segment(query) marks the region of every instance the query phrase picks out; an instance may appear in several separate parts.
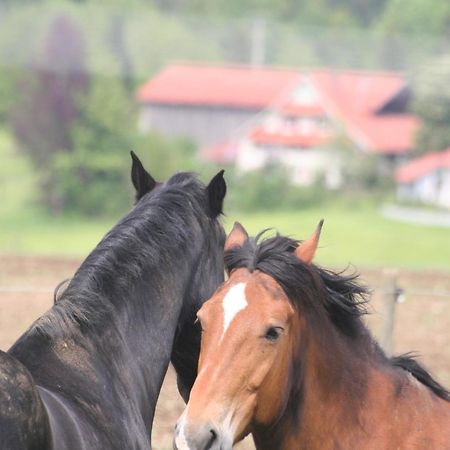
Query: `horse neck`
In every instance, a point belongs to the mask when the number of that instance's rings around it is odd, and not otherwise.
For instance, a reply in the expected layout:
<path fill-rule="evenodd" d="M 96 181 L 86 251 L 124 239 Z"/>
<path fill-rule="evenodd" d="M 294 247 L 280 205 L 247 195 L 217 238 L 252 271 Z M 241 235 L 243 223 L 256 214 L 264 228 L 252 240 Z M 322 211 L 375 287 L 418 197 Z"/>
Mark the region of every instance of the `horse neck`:
<path fill-rule="evenodd" d="M 10 352 L 29 369 L 38 385 L 53 390 L 56 386 L 63 392 L 65 397 L 84 405 L 98 405 L 99 411 L 88 411 L 89 414 L 101 416 L 120 407 L 124 424 L 128 420 L 134 422 L 133 417 L 139 416 L 150 433 L 157 398 L 170 360 L 172 344 L 193 266 L 196 260 L 193 254 L 188 256 L 179 254 L 176 258 L 166 258 L 166 263 L 157 267 L 147 267 L 141 274 L 139 283 L 128 286 L 119 273 L 105 290 L 91 293 L 97 301 L 111 307 L 102 311 L 100 319 L 96 318 L 93 327 L 86 331 L 74 322 L 68 324 L 64 332 L 43 336 L 39 333 L 28 333 L 13 346 Z M 55 308 L 69 307 L 72 299 L 63 297 Z M 129 296 L 121 298 L 114 298 L 117 291 L 124 292 L 128 290 Z M 76 302 L 77 283 L 71 287 Z M 110 386 L 109 390 L 105 393 L 104 386 Z M 92 278 L 98 280 L 94 273 Z"/>
<path fill-rule="evenodd" d="M 274 448 L 282 450 L 308 450 L 336 448 L 336 442 L 342 441 L 343 433 L 356 429 L 360 422 L 368 385 L 368 380 L 372 379 L 375 371 L 378 349 L 368 334 L 355 338 L 345 337 L 329 323 L 317 327 L 294 337 L 292 344 L 292 367 L 297 367 L 287 384 L 286 391 L 288 400 L 283 415 L 270 427 L 258 428 L 254 434 L 254 439 L 258 450 L 268 450 Z"/>

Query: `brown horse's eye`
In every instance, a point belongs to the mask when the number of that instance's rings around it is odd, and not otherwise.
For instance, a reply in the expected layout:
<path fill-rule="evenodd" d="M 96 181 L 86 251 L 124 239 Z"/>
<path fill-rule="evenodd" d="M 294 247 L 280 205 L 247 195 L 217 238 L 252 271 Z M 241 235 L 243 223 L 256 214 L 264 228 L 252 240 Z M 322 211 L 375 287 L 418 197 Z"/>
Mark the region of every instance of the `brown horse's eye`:
<path fill-rule="evenodd" d="M 266 339 L 273 342 L 274 341 L 275 341 L 280 337 L 281 333 L 284 330 L 280 327 L 270 327 L 266 332 L 265 337 L 264 335 L 265 339 Z"/>

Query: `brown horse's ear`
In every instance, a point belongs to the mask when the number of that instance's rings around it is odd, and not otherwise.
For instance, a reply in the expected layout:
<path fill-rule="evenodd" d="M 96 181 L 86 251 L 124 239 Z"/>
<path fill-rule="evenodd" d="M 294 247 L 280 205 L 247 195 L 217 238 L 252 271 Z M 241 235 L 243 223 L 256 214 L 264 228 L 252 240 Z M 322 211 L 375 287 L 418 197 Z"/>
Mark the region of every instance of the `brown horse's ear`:
<path fill-rule="evenodd" d="M 244 243 L 249 237 L 247 232 L 244 228 L 239 222 L 235 222 L 233 228 L 229 234 L 227 238 L 225 243 L 224 250 L 227 251 L 234 247 L 242 247 Z"/>
<path fill-rule="evenodd" d="M 299 244 L 295 251 L 295 255 L 302 261 L 307 264 L 311 264 L 314 258 L 318 245 L 322 227 L 324 220 L 322 219 L 319 223 L 315 231 L 311 237 L 304 241 Z"/>
<path fill-rule="evenodd" d="M 156 186 L 157 182 L 153 178 L 144 168 L 141 162 L 134 152 L 132 151 L 130 152 L 132 160 L 131 179 L 136 191 L 135 197 L 137 201 L 150 191 Z"/>

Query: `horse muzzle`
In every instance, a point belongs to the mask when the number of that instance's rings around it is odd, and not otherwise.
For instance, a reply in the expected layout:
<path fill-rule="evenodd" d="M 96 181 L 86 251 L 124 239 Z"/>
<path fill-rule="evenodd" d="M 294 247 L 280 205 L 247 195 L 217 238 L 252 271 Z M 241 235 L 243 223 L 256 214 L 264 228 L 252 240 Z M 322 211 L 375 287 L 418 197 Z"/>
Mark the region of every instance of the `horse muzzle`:
<path fill-rule="evenodd" d="M 181 421 L 176 425 L 173 443 L 174 450 L 232 450 L 232 438 L 224 433 L 216 426 L 210 422 L 199 426 L 194 426 Z"/>

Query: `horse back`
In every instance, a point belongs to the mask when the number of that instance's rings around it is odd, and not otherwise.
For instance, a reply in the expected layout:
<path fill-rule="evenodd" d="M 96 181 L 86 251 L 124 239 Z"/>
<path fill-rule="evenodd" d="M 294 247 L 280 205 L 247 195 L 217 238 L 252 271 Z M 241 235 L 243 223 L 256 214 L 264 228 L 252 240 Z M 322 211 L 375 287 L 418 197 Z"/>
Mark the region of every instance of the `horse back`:
<path fill-rule="evenodd" d="M 388 448 L 407 450 L 425 449 L 432 450 L 450 449 L 450 402 L 434 393 L 429 387 L 422 383 L 410 374 L 402 374 L 402 384 L 395 383 L 392 395 L 388 397 L 388 401 L 377 408 L 373 407 L 369 422 L 373 425 L 372 442 L 367 448 L 373 450 Z"/>
<path fill-rule="evenodd" d="M 3 448 L 10 450 L 43 450 L 51 448 L 51 440 L 48 416 L 36 386 L 30 373 L 22 364 L 9 354 L 0 351 L 0 440 Z"/>
<path fill-rule="evenodd" d="M 411 444 L 407 449 L 423 448 L 436 450 L 445 449 L 450 449 L 450 402 L 437 396 L 425 387 L 420 387 L 423 395 L 416 402 L 413 397 L 408 406 L 414 411 L 415 421 L 404 424 L 407 436 L 407 441 Z"/>

